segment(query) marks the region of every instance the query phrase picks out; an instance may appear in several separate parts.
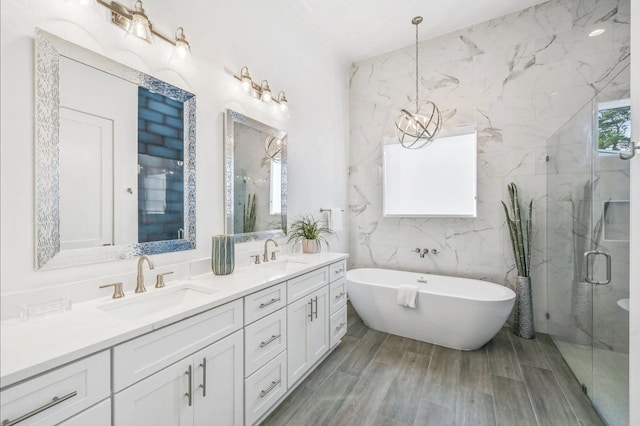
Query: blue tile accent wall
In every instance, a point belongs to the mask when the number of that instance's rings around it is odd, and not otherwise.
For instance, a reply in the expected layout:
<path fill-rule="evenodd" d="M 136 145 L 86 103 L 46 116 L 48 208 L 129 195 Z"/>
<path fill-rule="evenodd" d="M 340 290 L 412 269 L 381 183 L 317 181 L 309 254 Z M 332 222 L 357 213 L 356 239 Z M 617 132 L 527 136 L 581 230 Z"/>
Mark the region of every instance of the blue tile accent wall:
<path fill-rule="evenodd" d="M 184 149 L 184 104 L 139 86 L 138 101 L 138 162 L 139 166 L 138 185 L 138 242 L 148 242 L 178 239 L 179 230 L 184 228 L 184 176 L 183 171 Z"/>

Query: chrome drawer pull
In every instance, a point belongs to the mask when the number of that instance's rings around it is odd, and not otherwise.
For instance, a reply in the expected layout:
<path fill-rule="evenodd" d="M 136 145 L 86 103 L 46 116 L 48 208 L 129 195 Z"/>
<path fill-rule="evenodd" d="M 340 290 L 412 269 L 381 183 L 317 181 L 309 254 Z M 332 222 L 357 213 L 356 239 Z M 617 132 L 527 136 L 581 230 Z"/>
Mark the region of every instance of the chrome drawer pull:
<path fill-rule="evenodd" d="M 77 395 L 77 390 L 70 393 L 61 397 L 53 397 L 52 401 L 36 409 L 13 420 L 8 419 L 2 420 L 2 426 L 12 426 L 17 424 L 44 411 L 57 405 Z"/>
<path fill-rule="evenodd" d="M 276 380 L 278 381 L 272 381 L 271 385 L 266 389 L 261 391 L 259 395 L 260 398 L 263 398 L 272 390 L 279 384 L 281 383 L 281 379 Z"/>
<path fill-rule="evenodd" d="M 259 306 L 259 308 L 264 308 L 270 305 L 280 301 L 282 299 L 278 298 L 276 299 L 272 299 L 268 302 L 264 303 L 261 303 Z"/>
<path fill-rule="evenodd" d="M 335 296 L 336 299 L 339 299 L 343 297 L 346 293 L 344 291 L 340 293 Z"/>
<path fill-rule="evenodd" d="M 201 385 L 198 386 L 203 389 L 203 397 L 206 397 L 206 384 L 207 374 L 206 370 L 207 366 L 206 361 L 206 357 L 204 357 L 200 365 L 203 369 L 203 381 Z"/>
<path fill-rule="evenodd" d="M 342 323 L 335 328 L 336 331 L 338 331 L 342 329 L 346 324 L 344 321 L 343 323 Z"/>
<path fill-rule="evenodd" d="M 188 370 L 184 374 L 188 375 L 188 391 L 183 395 L 188 397 L 188 404 L 190 408 L 192 405 L 192 367 L 193 366 L 189 365 Z"/>
<path fill-rule="evenodd" d="M 310 314 L 308 315 L 310 319 L 311 322 L 313 322 L 313 299 L 309 299 L 311 300 L 307 303 L 310 305 Z"/>
<path fill-rule="evenodd" d="M 276 340 L 281 337 L 280 333 L 279 335 L 271 335 L 273 336 L 269 339 L 260 343 L 260 348 L 263 348 L 268 345 L 272 342 Z"/>
<path fill-rule="evenodd" d="M 336 274 L 344 272 L 344 268 L 340 268 L 342 269 L 336 270 L 333 272 Z"/>

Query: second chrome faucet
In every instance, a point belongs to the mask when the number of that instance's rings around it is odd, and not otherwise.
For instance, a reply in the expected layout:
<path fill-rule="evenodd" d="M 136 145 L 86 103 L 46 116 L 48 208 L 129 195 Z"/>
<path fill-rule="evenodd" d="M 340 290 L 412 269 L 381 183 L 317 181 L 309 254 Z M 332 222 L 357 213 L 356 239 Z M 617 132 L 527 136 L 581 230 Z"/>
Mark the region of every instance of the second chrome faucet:
<path fill-rule="evenodd" d="M 273 239 L 267 239 L 265 242 L 264 247 L 263 258 L 263 262 L 267 262 L 269 261 L 268 250 L 268 244 L 269 242 L 273 242 L 276 248 L 278 247 L 278 243 Z M 274 249 L 274 250 L 271 255 L 271 260 L 276 260 L 276 254 L 277 250 Z"/>

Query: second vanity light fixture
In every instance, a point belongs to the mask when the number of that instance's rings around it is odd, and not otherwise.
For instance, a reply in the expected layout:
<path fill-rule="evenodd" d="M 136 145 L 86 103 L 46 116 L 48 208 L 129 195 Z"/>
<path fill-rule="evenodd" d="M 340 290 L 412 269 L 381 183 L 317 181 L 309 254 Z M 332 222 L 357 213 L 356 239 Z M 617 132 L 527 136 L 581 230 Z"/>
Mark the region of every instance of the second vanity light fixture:
<path fill-rule="evenodd" d="M 288 101 L 283 91 L 280 91 L 277 98 L 273 96 L 267 80 L 263 80 L 260 85 L 253 81 L 246 66 L 241 68 L 239 75 L 234 75 L 234 78 L 241 82 L 244 91 L 251 95 L 251 96 L 268 104 L 273 103 L 278 105 L 282 111 L 286 111 L 288 108 Z"/>
<path fill-rule="evenodd" d="M 418 26 L 424 19 L 420 16 L 415 16 L 411 22 L 416 26 L 416 82 L 415 113 L 410 112 L 408 109 L 401 109 L 400 115 L 395 120 L 396 135 L 400 143 L 404 148 L 411 149 L 416 149 L 424 147 L 430 144 L 436 137 L 441 127 L 441 115 L 439 109 L 432 101 L 426 101 L 422 107 L 419 103 L 419 97 L 418 36 Z"/>
<path fill-rule="evenodd" d="M 132 9 L 130 9 L 115 1 L 107 2 L 103 0 L 95 0 L 98 4 L 105 7 L 111 11 L 111 22 L 122 28 L 129 34 L 151 43 L 152 43 L 155 36 L 175 46 L 175 50 L 170 60 L 182 60 L 190 54 L 190 44 L 185 37 L 183 27 L 177 27 L 174 40 L 155 30 L 151 22 L 146 14 L 142 5 L 142 1 L 137 0 Z"/>

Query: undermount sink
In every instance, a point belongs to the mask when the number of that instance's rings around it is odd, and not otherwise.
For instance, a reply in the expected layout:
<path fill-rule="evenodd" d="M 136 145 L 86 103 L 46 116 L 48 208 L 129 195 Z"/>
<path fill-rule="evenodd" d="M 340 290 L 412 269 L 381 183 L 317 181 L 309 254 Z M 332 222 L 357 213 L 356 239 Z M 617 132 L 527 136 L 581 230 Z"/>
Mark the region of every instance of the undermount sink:
<path fill-rule="evenodd" d="M 127 300 L 127 298 L 121 300 L 117 300 L 98 306 L 98 308 L 110 314 L 129 319 L 139 318 L 183 305 L 187 305 L 201 300 L 202 296 L 212 294 L 215 290 L 187 284 L 173 287 L 166 287 L 162 289 L 153 289 L 149 292 L 134 296 L 134 298 Z"/>
<path fill-rule="evenodd" d="M 288 273 L 286 272 L 294 272 L 300 269 L 307 264 L 306 262 L 293 260 L 289 259 L 283 259 L 281 260 L 271 261 L 267 263 L 263 263 L 262 267 L 271 271 Z"/>

